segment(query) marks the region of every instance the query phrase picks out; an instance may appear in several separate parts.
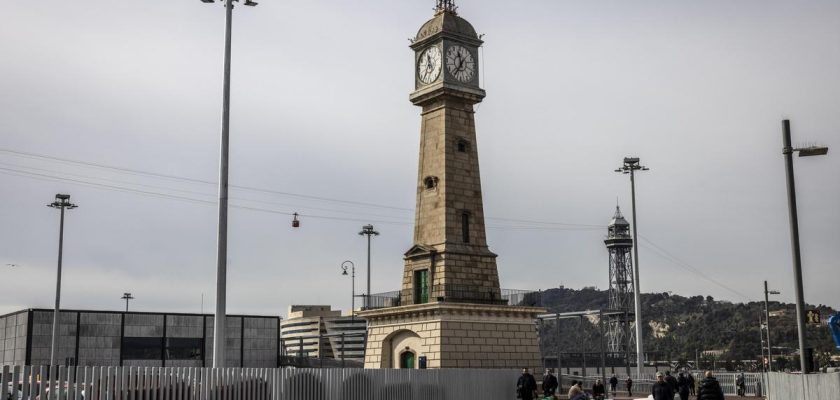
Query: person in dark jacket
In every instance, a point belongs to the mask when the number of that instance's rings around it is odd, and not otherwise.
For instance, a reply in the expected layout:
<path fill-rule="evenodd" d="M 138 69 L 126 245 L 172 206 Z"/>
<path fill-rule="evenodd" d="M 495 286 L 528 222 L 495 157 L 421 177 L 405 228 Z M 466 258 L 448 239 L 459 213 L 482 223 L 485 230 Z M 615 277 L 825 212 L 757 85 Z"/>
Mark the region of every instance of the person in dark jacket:
<path fill-rule="evenodd" d="M 656 377 L 656 381 L 652 386 L 651 393 L 654 400 L 674 400 L 674 392 L 671 385 L 665 380 L 665 376 L 661 372 L 657 372 Z"/>
<path fill-rule="evenodd" d="M 664 379 L 666 383 L 670 386 L 671 386 L 673 394 L 678 392 L 678 384 L 677 379 L 673 376 L 672 376 L 670 371 L 666 371 Z"/>
<path fill-rule="evenodd" d="M 616 376 L 612 375 L 613 376 L 609 379 L 610 389 L 610 390 L 613 394 L 613 396 L 615 396 L 617 391 L 618 380 Z"/>
<path fill-rule="evenodd" d="M 724 396 L 723 391 L 719 383 L 713 375 L 711 371 L 705 371 L 705 379 L 700 382 L 697 396 L 698 400 L 724 400 Z"/>
<path fill-rule="evenodd" d="M 592 388 L 592 393 L 593 397 L 597 399 L 601 399 L 605 398 L 606 394 L 606 390 L 605 386 L 601 380 L 597 379 Z"/>
<path fill-rule="evenodd" d="M 542 383 L 543 397 L 549 397 L 549 396 L 553 398 L 558 388 L 558 381 L 556 377 L 552 374 L 550 369 L 546 369 L 545 372 Z"/>
<path fill-rule="evenodd" d="M 522 375 L 518 378 L 517 385 L 517 397 L 524 400 L 532 400 L 537 397 L 537 387 L 536 382 L 533 376 L 529 373 L 528 368 L 523 368 Z"/>
<path fill-rule="evenodd" d="M 743 373 L 741 373 L 737 376 L 736 381 L 736 383 L 737 393 L 739 397 L 743 397 L 745 396 L 746 388 L 745 377 Z"/>
<path fill-rule="evenodd" d="M 632 388 L 633 382 L 629 375 L 625 381 L 626 388 L 629 397 L 632 397 Z"/>
<path fill-rule="evenodd" d="M 689 388 L 689 381 L 687 377 L 686 377 L 684 373 L 680 372 L 677 379 L 678 387 L 678 392 L 681 400 L 687 400 L 689 396 L 690 389 Z"/>
<path fill-rule="evenodd" d="M 692 396 L 696 395 L 696 384 L 695 379 L 692 373 L 689 372 L 688 375 L 689 386 L 690 394 Z"/>

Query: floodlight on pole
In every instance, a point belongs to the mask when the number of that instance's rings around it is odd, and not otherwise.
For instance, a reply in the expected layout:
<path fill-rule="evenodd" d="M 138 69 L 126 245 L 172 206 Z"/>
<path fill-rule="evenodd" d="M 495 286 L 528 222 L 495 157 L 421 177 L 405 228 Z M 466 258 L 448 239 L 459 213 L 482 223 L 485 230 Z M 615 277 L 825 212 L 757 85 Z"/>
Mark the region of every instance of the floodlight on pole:
<path fill-rule="evenodd" d="M 358 235 L 367 236 L 367 285 L 365 297 L 365 303 L 364 308 L 365 310 L 369 309 L 370 305 L 371 283 L 371 236 L 378 236 L 379 232 L 375 231 L 372 225 L 368 224 L 368 225 L 363 226 L 362 231 L 360 231 Z"/>
<path fill-rule="evenodd" d="M 781 292 L 774 290 L 768 290 L 768 282 L 764 280 L 765 304 L 765 309 L 766 331 L 766 339 L 768 351 L 767 350 L 768 362 L 768 368 L 772 373 L 772 357 L 770 335 L 770 330 L 769 299 L 769 295 L 779 295 Z"/>
<path fill-rule="evenodd" d="M 216 305 L 214 319 L 213 357 L 213 368 L 225 367 L 226 361 L 226 339 L 227 335 L 226 322 L 226 295 L 227 259 L 228 191 L 229 149 L 230 95 L 231 53 L 232 20 L 233 2 L 238 0 L 223 0 L 225 11 L 225 26 L 223 72 L 223 85 L 221 129 L 218 205 L 217 269 L 216 280 Z M 249 6 L 254 6 L 258 3 L 249 0 L 245 0 L 244 5 Z M 214 0 L 200 0 L 204 3 L 214 3 Z"/>
<path fill-rule="evenodd" d="M 129 309 L 129 300 L 135 299 L 134 298 L 131 293 L 127 292 L 125 292 L 121 298 L 125 300 L 126 306 L 125 310 L 126 310 L 127 313 Z"/>
<path fill-rule="evenodd" d="M 625 157 L 623 161 L 623 165 L 614 171 L 630 175 L 631 187 L 633 240 L 635 244 L 633 247 L 634 253 L 634 303 L 636 338 L 637 362 L 637 377 L 642 378 L 644 362 L 643 327 L 642 319 L 641 304 L 639 261 L 639 257 L 638 253 L 639 243 L 637 233 L 636 203 L 635 196 L 635 171 L 646 171 L 650 169 L 641 165 L 638 157 Z"/>
<path fill-rule="evenodd" d="M 51 343 L 50 362 L 51 366 L 57 365 L 56 360 L 58 348 L 58 341 L 60 318 L 59 319 L 60 309 L 60 298 L 62 271 L 63 251 L 63 242 L 64 220 L 65 209 L 73 209 L 79 207 L 69 202 L 70 195 L 64 194 L 56 194 L 54 202 L 47 205 L 48 207 L 60 209 L 59 245 L 58 252 L 57 271 L 56 290 Z"/>
<path fill-rule="evenodd" d="M 783 152 L 785 163 L 790 225 L 792 254 L 796 308 L 797 325 L 801 371 L 804 375 L 809 372 L 806 360 L 806 352 L 805 305 L 802 272 L 798 221 L 795 184 L 792 156 L 792 152 L 798 152 L 800 157 L 823 155 L 828 154 L 828 147 L 812 146 L 805 148 L 793 148 L 791 144 L 791 129 L 789 120 L 782 120 L 783 134 Z"/>

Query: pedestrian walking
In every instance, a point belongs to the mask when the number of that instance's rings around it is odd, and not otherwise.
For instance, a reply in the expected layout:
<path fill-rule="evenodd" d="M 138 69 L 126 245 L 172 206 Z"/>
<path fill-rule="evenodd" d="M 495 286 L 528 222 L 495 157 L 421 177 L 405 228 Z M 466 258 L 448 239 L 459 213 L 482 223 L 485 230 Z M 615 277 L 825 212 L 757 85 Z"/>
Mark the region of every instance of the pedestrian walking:
<path fill-rule="evenodd" d="M 632 397 L 632 388 L 633 382 L 629 375 L 625 381 L 626 388 L 629 397 Z"/>
<path fill-rule="evenodd" d="M 537 387 L 536 382 L 533 376 L 529 372 L 528 368 L 523 368 L 522 375 L 518 378 L 517 385 L 517 398 L 524 400 L 534 400 L 537 396 Z"/>
<path fill-rule="evenodd" d="M 617 391 L 618 380 L 614 373 L 609 380 L 610 388 L 611 393 L 612 391 L 613 396 L 615 396 Z"/>
<path fill-rule="evenodd" d="M 653 400 L 674 400 L 674 394 L 673 387 L 666 381 L 665 376 L 660 372 L 656 372 L 656 382 L 652 385 L 651 392 Z"/>
<path fill-rule="evenodd" d="M 558 381 L 556 377 L 552 373 L 550 369 L 546 369 L 545 372 L 542 383 L 543 396 L 553 398 L 557 390 L 558 386 Z"/>
<path fill-rule="evenodd" d="M 682 371 L 677 378 L 678 390 L 680 400 L 687 400 L 689 396 L 690 389 L 689 388 L 689 380 Z"/>
<path fill-rule="evenodd" d="M 745 377 L 742 371 L 737 377 L 736 380 L 737 393 L 739 397 L 745 397 L 745 385 Z"/>
<path fill-rule="evenodd" d="M 597 379 L 595 383 L 593 384 L 592 389 L 592 394 L 594 398 L 594 399 L 598 400 L 603 399 L 606 397 L 606 390 L 605 386 L 601 380 Z"/>
<path fill-rule="evenodd" d="M 678 384 L 677 379 L 673 376 L 672 376 L 670 371 L 666 371 L 665 373 L 664 380 L 671 388 L 672 389 L 672 393 L 677 393 L 678 391 Z"/>
<path fill-rule="evenodd" d="M 711 371 L 705 371 L 705 378 L 700 382 L 697 394 L 698 400 L 724 400 L 724 396 L 723 391 L 719 383 L 713 375 Z"/>
<path fill-rule="evenodd" d="M 688 371 L 688 377 L 689 385 L 690 395 L 695 396 L 696 394 L 696 384 L 695 379 L 692 373 Z"/>

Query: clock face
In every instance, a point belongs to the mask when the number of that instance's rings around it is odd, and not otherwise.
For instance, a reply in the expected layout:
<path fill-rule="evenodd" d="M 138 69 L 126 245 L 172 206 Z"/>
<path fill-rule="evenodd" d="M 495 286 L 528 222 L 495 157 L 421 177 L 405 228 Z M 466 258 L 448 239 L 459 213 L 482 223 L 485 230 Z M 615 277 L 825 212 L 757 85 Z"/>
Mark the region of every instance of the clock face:
<path fill-rule="evenodd" d="M 450 74 L 459 81 L 466 83 L 471 81 L 475 74 L 475 61 L 472 55 L 468 49 L 464 47 L 455 45 L 448 48 L 446 55 L 446 65 Z"/>
<path fill-rule="evenodd" d="M 427 84 L 434 82 L 440 76 L 442 58 L 440 49 L 436 45 L 423 51 L 418 60 L 418 77 L 421 82 Z"/>

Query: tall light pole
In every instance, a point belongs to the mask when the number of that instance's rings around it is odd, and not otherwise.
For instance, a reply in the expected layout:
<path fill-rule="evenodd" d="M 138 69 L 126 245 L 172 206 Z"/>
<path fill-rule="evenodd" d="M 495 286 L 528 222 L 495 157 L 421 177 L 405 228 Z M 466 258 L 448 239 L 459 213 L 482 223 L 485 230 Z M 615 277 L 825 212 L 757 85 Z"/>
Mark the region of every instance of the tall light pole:
<path fill-rule="evenodd" d="M 131 293 L 127 292 L 125 292 L 121 298 L 125 300 L 126 306 L 125 310 L 126 310 L 127 313 L 129 309 L 129 300 L 135 299 L 134 298 Z"/>
<path fill-rule="evenodd" d="M 772 371 L 772 355 L 771 350 L 770 331 L 769 320 L 770 322 L 769 307 L 769 294 L 777 295 L 781 292 L 773 290 L 768 290 L 768 283 L 765 279 L 764 283 L 765 305 L 766 336 L 768 363 L 768 368 L 771 373 Z"/>
<path fill-rule="evenodd" d="M 623 165 L 614 171 L 630 175 L 631 187 L 633 240 L 635 244 L 634 249 L 634 302 L 636 337 L 637 359 L 637 377 L 641 378 L 643 371 L 644 358 L 643 335 L 640 290 L 639 257 L 638 254 L 639 243 L 637 233 L 636 202 L 635 199 L 635 171 L 646 171 L 650 169 L 639 164 L 639 157 L 625 157 L 623 161 Z"/>
<path fill-rule="evenodd" d="M 341 266 L 342 270 L 342 275 L 347 276 L 348 274 L 348 265 L 350 266 L 351 286 L 351 321 L 354 321 L 355 313 L 355 267 L 352 261 L 347 260 L 347 261 L 342 262 Z"/>
<path fill-rule="evenodd" d="M 368 225 L 363 226 L 362 231 L 359 232 L 359 235 L 367 235 L 367 286 L 365 298 L 365 303 L 364 307 L 366 310 L 370 308 L 371 282 L 371 236 L 378 236 L 379 234 L 372 225 L 368 224 Z"/>
<path fill-rule="evenodd" d="M 63 244 L 64 217 L 65 209 L 74 209 L 78 206 L 69 202 L 70 195 L 64 194 L 56 194 L 54 202 L 47 205 L 48 207 L 60 209 L 60 215 L 59 244 L 58 250 L 57 273 L 55 303 L 51 343 L 50 362 L 51 366 L 57 365 L 56 361 L 58 346 L 60 303 L 61 280 L 62 274 Z"/>
<path fill-rule="evenodd" d="M 790 120 L 782 120 L 783 132 L 783 153 L 785 161 L 790 224 L 793 265 L 795 287 L 797 323 L 801 370 L 803 374 L 810 372 L 807 367 L 805 349 L 805 308 L 801 263 L 798 222 L 792 154 L 797 151 L 800 157 L 823 155 L 828 154 L 828 148 L 815 146 L 804 148 L 792 148 L 791 143 Z"/>
<path fill-rule="evenodd" d="M 223 0 L 226 12 L 225 18 L 223 98 L 221 124 L 220 164 L 219 177 L 218 230 L 217 247 L 216 306 L 214 322 L 213 367 L 217 368 L 224 367 L 226 362 L 226 301 L 227 237 L 228 185 L 230 92 L 231 49 L 232 19 L 233 1 L 239 0 Z M 256 7 L 257 3 L 250 0 L 245 0 L 243 5 Z M 215 0 L 200 0 L 205 3 L 214 3 Z"/>

